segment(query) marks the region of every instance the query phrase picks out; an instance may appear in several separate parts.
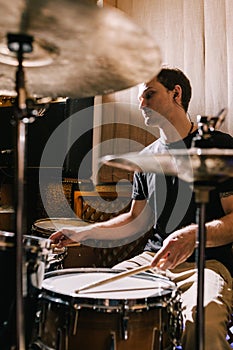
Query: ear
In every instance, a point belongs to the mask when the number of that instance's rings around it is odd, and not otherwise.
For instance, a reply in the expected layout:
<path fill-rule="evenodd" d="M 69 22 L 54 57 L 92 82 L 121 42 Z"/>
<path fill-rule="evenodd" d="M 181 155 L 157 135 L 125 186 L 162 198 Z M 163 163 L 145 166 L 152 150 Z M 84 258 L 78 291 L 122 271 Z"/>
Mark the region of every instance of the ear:
<path fill-rule="evenodd" d="M 175 100 L 178 96 L 181 97 L 182 93 L 182 89 L 180 85 L 175 85 L 174 89 L 173 90 L 174 94 L 173 97 Z"/>

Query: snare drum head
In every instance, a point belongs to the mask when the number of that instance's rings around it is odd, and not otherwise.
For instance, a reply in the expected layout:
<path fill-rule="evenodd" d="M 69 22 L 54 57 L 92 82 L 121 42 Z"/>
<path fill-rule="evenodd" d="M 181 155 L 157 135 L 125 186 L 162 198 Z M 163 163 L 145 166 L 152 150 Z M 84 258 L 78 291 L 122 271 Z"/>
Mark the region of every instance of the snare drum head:
<path fill-rule="evenodd" d="M 91 224 L 80 219 L 76 218 L 46 218 L 44 219 L 36 220 L 32 227 L 32 230 L 37 232 L 37 233 L 41 234 L 46 237 L 48 237 L 54 232 L 58 230 L 63 227 L 77 227 L 89 225 Z"/>
<path fill-rule="evenodd" d="M 69 269 L 57 271 L 52 273 L 46 274 L 42 286 L 42 288 L 50 293 L 68 297 L 80 299 L 78 302 L 82 302 L 82 298 L 84 298 L 86 304 L 88 298 L 92 304 L 91 300 L 95 299 L 104 300 L 103 305 L 116 305 L 116 301 L 126 300 L 130 300 L 130 305 L 138 304 L 147 304 L 154 303 L 155 299 L 164 296 L 172 294 L 176 288 L 175 284 L 166 278 L 146 273 L 141 273 L 137 275 L 122 278 L 118 280 L 78 293 L 76 291 L 83 286 L 114 276 L 121 271 L 110 269 L 104 269 L 83 268 L 81 269 Z"/>

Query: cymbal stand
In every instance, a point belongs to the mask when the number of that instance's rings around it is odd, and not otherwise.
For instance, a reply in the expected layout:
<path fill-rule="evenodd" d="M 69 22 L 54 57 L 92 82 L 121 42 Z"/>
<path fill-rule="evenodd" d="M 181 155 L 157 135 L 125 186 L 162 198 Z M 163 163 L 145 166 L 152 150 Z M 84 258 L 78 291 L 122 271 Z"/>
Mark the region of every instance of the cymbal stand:
<path fill-rule="evenodd" d="M 196 221 L 198 225 L 197 236 L 197 240 L 196 261 L 198 273 L 197 286 L 197 300 L 196 323 L 196 350 L 204 350 L 204 319 L 205 321 L 204 312 L 204 279 L 205 257 L 206 231 L 205 222 L 205 217 L 206 205 L 209 201 L 209 192 L 214 186 L 207 186 L 199 184 L 194 184 L 195 200 L 197 204 Z"/>
<path fill-rule="evenodd" d="M 25 179 L 26 149 L 26 144 L 27 124 L 33 120 L 28 115 L 26 99 L 27 95 L 25 87 L 25 83 L 23 67 L 23 57 L 24 53 L 32 52 L 32 37 L 27 35 L 15 34 L 9 34 L 7 35 L 8 39 L 8 46 L 9 50 L 16 53 L 18 60 L 18 65 L 16 73 L 16 88 L 17 96 L 14 111 L 14 120 L 16 132 L 16 145 L 15 164 L 16 174 L 15 185 L 16 191 L 15 214 L 16 212 L 15 221 L 16 245 L 16 349 L 21 350 L 26 349 L 25 338 L 24 312 L 23 305 L 23 297 L 25 293 L 25 279 L 23 275 L 23 267 L 22 265 L 24 260 L 23 251 L 23 232 L 25 225 L 25 217 L 24 213 L 25 205 L 25 197 L 24 193 Z"/>
<path fill-rule="evenodd" d="M 196 350 L 204 350 L 204 339 L 205 329 L 204 322 L 205 318 L 204 313 L 204 280 L 205 258 L 206 232 L 205 222 L 206 212 L 206 206 L 209 201 L 209 193 L 215 186 L 214 180 L 206 181 L 199 180 L 195 181 L 194 182 L 195 201 L 197 205 L 196 218 L 196 223 L 198 224 L 197 237 L 196 262 L 198 274 L 197 281 L 197 300 L 196 323 Z M 198 116 L 198 134 L 193 140 L 193 147 L 200 148 L 210 148 L 214 147 L 212 137 L 212 133 L 218 124 L 219 127 L 225 118 L 226 113 L 226 109 L 222 109 L 216 117 Z M 200 168 L 205 168 L 205 163 L 202 158 Z"/>

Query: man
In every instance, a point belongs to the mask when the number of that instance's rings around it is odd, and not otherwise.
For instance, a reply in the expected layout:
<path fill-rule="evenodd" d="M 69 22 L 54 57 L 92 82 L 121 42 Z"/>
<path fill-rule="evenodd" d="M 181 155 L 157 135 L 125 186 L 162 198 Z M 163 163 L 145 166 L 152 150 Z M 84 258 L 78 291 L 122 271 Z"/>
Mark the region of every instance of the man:
<path fill-rule="evenodd" d="M 146 232 L 149 222 L 154 224 L 153 236 L 148 241 L 143 253 L 129 260 L 118 264 L 116 268 L 132 268 L 150 263 L 164 271 L 170 279 L 176 282 L 182 293 L 182 304 L 184 323 L 184 330 L 182 340 L 182 346 L 184 350 L 195 350 L 195 316 L 197 281 L 197 270 L 195 260 L 196 237 L 197 233 L 195 196 L 189 184 L 175 176 L 147 173 L 135 173 L 133 185 L 132 204 L 130 212 L 121 215 L 106 222 L 91 225 L 82 229 L 63 229 L 51 235 L 52 240 L 62 246 L 74 241 L 84 241 L 88 239 L 121 239 L 133 235 L 137 232 Z M 231 246 L 233 241 L 233 181 L 230 179 L 218 185 L 210 193 L 210 198 L 206 211 L 206 263 L 204 289 L 205 325 L 205 350 L 231 349 L 226 339 L 226 327 L 232 304 L 232 292 L 233 258 Z M 139 93 L 140 108 L 148 126 L 159 127 L 161 137 L 142 152 L 161 153 L 175 149 L 192 147 L 194 138 L 197 134 L 197 126 L 192 123 L 187 112 L 191 94 L 191 87 L 188 79 L 180 70 L 164 68 L 160 72 L 157 77 L 142 86 Z M 211 146 L 221 148 L 233 148 L 233 137 L 217 131 L 213 134 Z"/>

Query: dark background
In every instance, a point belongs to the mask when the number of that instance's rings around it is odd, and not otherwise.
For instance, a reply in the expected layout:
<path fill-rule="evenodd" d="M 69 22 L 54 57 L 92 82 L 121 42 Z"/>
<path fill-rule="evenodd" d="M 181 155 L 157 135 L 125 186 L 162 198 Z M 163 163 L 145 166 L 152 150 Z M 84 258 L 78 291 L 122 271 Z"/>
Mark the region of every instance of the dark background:
<path fill-rule="evenodd" d="M 80 178 L 84 180 L 89 180 L 92 174 L 92 158 L 91 151 L 87 160 L 87 165 L 82 173 L 78 172 L 81 163 L 84 156 L 92 149 L 93 141 L 93 115 L 94 97 L 82 99 L 67 99 L 60 102 L 54 102 L 50 104 L 43 116 L 39 117 L 32 123 L 28 124 L 27 128 L 26 143 L 26 155 L 25 174 L 26 182 L 25 186 L 26 200 L 26 212 L 28 217 L 26 225 L 28 231 L 35 220 L 47 216 L 42 204 L 39 191 L 39 169 L 41 157 L 46 143 L 53 132 L 63 121 L 71 115 L 83 109 L 89 108 L 85 116 L 89 121 L 85 120 L 88 126 L 88 131 L 79 137 L 68 151 L 68 129 L 66 138 L 65 134 L 62 142 L 67 150 L 67 155 L 64 162 L 62 172 L 63 178 L 76 179 Z M 12 204 L 14 206 L 16 193 L 14 189 L 15 179 L 16 174 L 15 170 L 14 155 L 16 147 L 15 145 L 16 137 L 15 128 L 12 123 L 14 120 L 14 106 L 0 107 L 0 176 L 1 186 L 0 190 L 4 191 L 4 184 L 11 184 L 13 188 L 12 193 L 13 193 Z M 48 164 L 48 187 L 50 192 L 48 194 L 48 200 L 54 207 L 54 216 L 61 217 L 67 216 L 59 199 L 56 195 L 56 183 L 53 187 L 53 178 L 49 178 L 50 170 L 50 164 Z M 3 150 L 12 150 L 11 154 Z M 68 124 L 68 128 L 73 126 Z"/>

